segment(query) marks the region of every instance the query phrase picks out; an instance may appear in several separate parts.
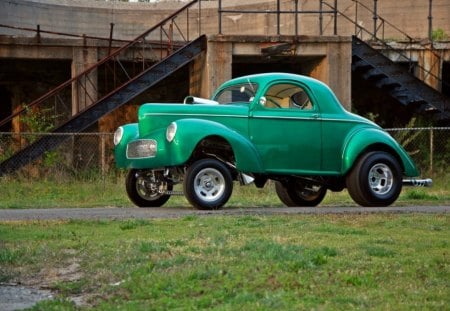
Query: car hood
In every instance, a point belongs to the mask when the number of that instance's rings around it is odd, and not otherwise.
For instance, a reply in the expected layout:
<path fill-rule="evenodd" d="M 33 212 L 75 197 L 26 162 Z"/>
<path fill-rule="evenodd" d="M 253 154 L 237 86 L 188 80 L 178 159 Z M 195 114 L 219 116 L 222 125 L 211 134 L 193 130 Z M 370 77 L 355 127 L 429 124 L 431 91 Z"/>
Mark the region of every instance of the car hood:
<path fill-rule="evenodd" d="M 215 121 L 230 127 L 240 127 L 247 122 L 242 122 L 242 118 L 247 118 L 249 111 L 249 105 L 228 105 L 206 104 L 160 104 L 148 103 L 141 106 L 138 113 L 139 129 L 140 137 L 145 137 L 156 129 L 165 128 L 172 122 L 182 119 L 193 118 Z"/>

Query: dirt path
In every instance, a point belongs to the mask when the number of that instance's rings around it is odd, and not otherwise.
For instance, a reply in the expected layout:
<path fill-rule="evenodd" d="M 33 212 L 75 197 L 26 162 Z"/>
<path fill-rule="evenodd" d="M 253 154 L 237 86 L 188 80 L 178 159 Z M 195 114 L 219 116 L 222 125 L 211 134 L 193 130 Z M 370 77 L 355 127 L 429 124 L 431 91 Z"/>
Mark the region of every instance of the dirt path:
<path fill-rule="evenodd" d="M 288 208 L 247 208 L 243 209 L 233 208 L 226 208 L 221 210 L 209 211 L 189 209 L 173 208 L 168 207 L 162 208 L 118 208 L 114 207 L 94 208 L 68 208 L 60 209 L 56 208 L 48 209 L 6 209 L 0 210 L 0 221 L 25 220 L 55 220 L 78 219 L 86 219 L 93 220 L 104 219 L 163 218 L 173 218 L 184 217 L 192 215 L 202 216 L 235 215 L 255 215 L 310 214 L 361 214 L 384 213 L 450 213 L 450 206 L 410 206 L 406 207 L 391 207 L 375 208 L 353 207 L 344 207 Z"/>

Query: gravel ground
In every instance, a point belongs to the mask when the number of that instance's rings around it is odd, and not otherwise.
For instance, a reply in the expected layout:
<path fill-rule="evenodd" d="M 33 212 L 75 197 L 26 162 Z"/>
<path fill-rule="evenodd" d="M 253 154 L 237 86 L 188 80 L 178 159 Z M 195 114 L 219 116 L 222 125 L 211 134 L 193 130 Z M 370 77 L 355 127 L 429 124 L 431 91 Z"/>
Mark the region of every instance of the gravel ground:
<path fill-rule="evenodd" d="M 260 214 L 264 215 L 301 214 L 361 214 L 384 213 L 450 213 L 450 206 L 409 206 L 407 207 L 385 207 L 379 208 L 373 207 L 369 208 L 359 207 L 337 207 L 289 208 L 247 208 L 243 209 L 233 208 L 228 208 L 212 211 L 174 208 L 117 208 L 113 207 L 95 208 L 34 209 L 0 209 L 0 221 L 29 220 L 57 220 L 80 219 L 88 219 L 92 220 L 105 219 L 171 218 L 183 217 L 193 215 L 203 216 L 236 215 L 247 215 Z"/>
<path fill-rule="evenodd" d="M 4 209 L 0 210 L 0 221 L 66 220 L 71 219 L 88 219 L 92 220 L 107 219 L 115 220 L 126 219 L 136 219 L 141 218 L 145 219 L 186 217 L 192 215 L 204 216 L 225 215 L 270 215 L 303 214 L 362 214 L 385 213 L 399 214 L 400 213 L 430 213 L 443 214 L 450 213 L 450 206 L 412 206 L 408 207 L 394 207 L 374 208 L 352 207 L 328 207 L 306 208 L 250 208 L 240 209 L 232 208 L 213 211 L 208 211 L 173 208 L 117 208 L 113 207 L 97 208 L 75 208 L 53 209 Z M 51 291 L 28 287 L 21 286 L 18 284 L 0 284 L 0 310 L 5 311 L 20 310 L 29 308 L 39 301 L 53 298 Z"/>
<path fill-rule="evenodd" d="M 5 311 L 21 310 L 24 309 L 29 308 L 36 304 L 38 301 L 52 299 L 53 297 L 51 291 L 24 287 L 23 286 L 5 285 L 0 285 L 0 310 Z"/>

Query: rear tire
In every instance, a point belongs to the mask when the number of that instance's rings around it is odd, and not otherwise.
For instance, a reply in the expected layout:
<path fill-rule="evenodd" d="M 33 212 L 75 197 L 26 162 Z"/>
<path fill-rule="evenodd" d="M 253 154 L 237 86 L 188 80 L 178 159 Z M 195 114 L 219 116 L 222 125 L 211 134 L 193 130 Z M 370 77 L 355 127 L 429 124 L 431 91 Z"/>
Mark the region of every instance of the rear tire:
<path fill-rule="evenodd" d="M 275 186 L 276 192 L 279 198 L 286 206 L 291 207 L 311 207 L 316 206 L 321 203 L 325 196 L 327 191 L 326 187 L 319 185 L 307 185 L 299 181 L 295 181 L 283 183 L 276 181 Z"/>
<path fill-rule="evenodd" d="M 163 192 L 172 191 L 173 186 L 165 181 L 161 172 L 154 172 L 150 170 L 139 170 L 133 169 L 128 172 L 126 179 L 126 190 L 129 198 L 133 203 L 139 207 L 159 207 L 166 203 L 171 196 Z"/>
<path fill-rule="evenodd" d="M 220 161 L 213 159 L 203 159 L 194 163 L 187 169 L 183 186 L 185 195 L 187 199 L 192 205 L 198 209 L 208 210 L 221 208 L 227 202 L 231 195 L 233 187 L 233 182 L 230 170 Z"/>
<path fill-rule="evenodd" d="M 388 206 L 396 201 L 402 189 L 402 173 L 400 165 L 395 157 L 386 152 L 369 152 L 361 157 L 357 162 L 346 178 L 346 182 L 349 194 L 356 203 L 362 206 Z"/>

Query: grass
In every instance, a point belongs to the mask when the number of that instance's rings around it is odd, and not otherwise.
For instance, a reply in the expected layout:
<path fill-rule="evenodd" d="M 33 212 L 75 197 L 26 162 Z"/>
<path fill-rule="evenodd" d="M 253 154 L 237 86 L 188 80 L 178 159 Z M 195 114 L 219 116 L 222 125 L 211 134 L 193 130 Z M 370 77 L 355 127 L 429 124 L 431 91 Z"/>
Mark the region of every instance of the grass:
<path fill-rule="evenodd" d="M 0 209 L 13 208 L 19 209 L 24 208 L 87 207 L 111 206 L 120 207 L 129 207 L 133 206 L 126 196 L 123 176 L 108 176 L 104 179 L 95 175 L 82 178 L 54 179 L 31 179 L 7 177 L 0 177 Z M 430 188 L 405 187 L 399 199 L 394 205 L 398 206 L 415 204 L 416 205 L 450 205 L 450 175 L 447 174 L 434 179 L 434 186 Z M 269 183 L 261 190 L 252 185 L 244 186 L 235 185 L 233 194 L 226 207 L 243 208 L 250 206 L 269 207 L 279 207 L 283 206 L 276 194 L 273 183 Z M 355 204 L 346 191 L 335 193 L 329 191 L 321 205 L 346 206 L 354 206 Z M 180 207 L 191 208 L 187 201 L 181 196 L 173 196 L 165 206 L 170 207 Z M 182 190 L 178 185 L 176 190 Z"/>
<path fill-rule="evenodd" d="M 258 310 L 304 310 L 308 309 L 345 310 L 351 309 L 394 310 L 443 310 L 448 308 L 450 293 L 450 215 L 375 215 L 217 216 L 202 217 L 192 216 L 176 219 L 105 221 L 44 221 L 0 223 L 0 281 L 44 284 L 58 294 L 55 300 L 40 302 L 33 310 L 68 310 L 83 309 L 106 310 L 194 310 L 198 309 L 229 310 L 245 309 Z M 87 305 L 77 307 L 70 299 L 74 296 L 83 297 Z"/>

